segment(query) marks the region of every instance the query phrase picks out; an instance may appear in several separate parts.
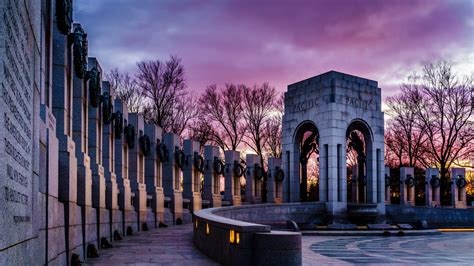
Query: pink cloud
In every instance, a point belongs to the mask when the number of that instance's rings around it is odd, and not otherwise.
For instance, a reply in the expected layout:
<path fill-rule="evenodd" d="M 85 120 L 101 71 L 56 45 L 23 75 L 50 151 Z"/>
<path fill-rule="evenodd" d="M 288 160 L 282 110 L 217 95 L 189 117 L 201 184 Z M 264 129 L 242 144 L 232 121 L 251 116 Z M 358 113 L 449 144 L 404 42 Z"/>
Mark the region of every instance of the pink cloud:
<path fill-rule="evenodd" d="M 200 91 L 210 84 L 222 85 L 226 82 L 254 84 L 268 81 L 282 91 L 286 90 L 286 85 L 332 69 L 377 80 L 388 95 L 395 89 L 394 80 L 401 79 L 423 62 L 440 59 L 460 58 L 460 53 L 473 53 L 473 31 L 471 17 L 474 3 L 470 1 L 292 1 L 265 0 L 261 1 L 241 0 L 234 1 L 147 1 L 137 4 L 133 1 L 102 1 L 93 9 L 86 8 L 76 1 L 75 19 L 83 23 L 90 36 L 90 53 L 98 57 L 106 70 L 119 65 L 128 71 L 134 71 L 136 60 L 158 58 L 164 60 L 172 53 L 181 57 L 185 65 L 190 89 Z M 126 61 L 117 62 L 110 50 L 137 55 L 128 57 Z"/>

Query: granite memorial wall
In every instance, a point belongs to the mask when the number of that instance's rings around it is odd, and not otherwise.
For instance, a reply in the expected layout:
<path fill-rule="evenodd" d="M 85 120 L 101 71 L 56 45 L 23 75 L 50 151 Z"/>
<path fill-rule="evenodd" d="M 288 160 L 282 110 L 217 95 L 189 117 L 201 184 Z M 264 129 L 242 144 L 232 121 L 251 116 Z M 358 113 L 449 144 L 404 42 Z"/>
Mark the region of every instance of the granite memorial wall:
<path fill-rule="evenodd" d="M 184 141 L 193 145 L 187 159 L 184 155 L 181 140 L 177 135 L 169 133 L 163 135 L 162 128 L 146 123 L 140 114 L 128 112 L 125 103 L 114 97 L 109 83 L 105 79 L 99 60 L 88 56 L 88 39 L 86 29 L 72 20 L 72 1 L 36 0 L 19 1 L 7 0 L 0 3 L 1 18 L 0 29 L 0 53 L 2 62 L 0 66 L 1 95 L 0 106 L 0 164 L 1 206 L 0 227 L 9 229 L 0 231 L 0 265 L 14 265 L 43 264 L 70 265 L 98 255 L 97 249 L 112 247 L 114 242 L 138 231 L 176 223 L 191 222 L 191 212 L 201 208 L 201 176 L 205 165 L 199 148 L 192 139 Z M 183 183 L 192 192 L 187 200 L 193 204 L 183 205 L 182 192 Z M 183 178 L 184 168 L 191 176 L 191 187 Z"/>

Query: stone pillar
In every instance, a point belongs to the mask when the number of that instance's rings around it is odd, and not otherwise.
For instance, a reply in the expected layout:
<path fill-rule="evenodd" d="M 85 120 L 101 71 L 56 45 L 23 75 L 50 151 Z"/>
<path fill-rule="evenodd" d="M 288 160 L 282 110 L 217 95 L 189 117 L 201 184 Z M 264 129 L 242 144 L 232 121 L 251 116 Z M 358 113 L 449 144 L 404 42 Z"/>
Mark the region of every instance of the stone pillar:
<path fill-rule="evenodd" d="M 74 253 L 79 255 L 81 259 L 85 259 L 85 250 L 82 237 L 82 231 L 81 210 L 77 203 L 78 174 L 77 169 L 76 146 L 73 140 L 72 119 L 73 102 L 72 75 L 77 75 L 74 71 L 72 59 L 73 46 L 68 45 L 68 36 L 61 34 L 55 24 L 53 27 L 53 60 L 52 89 L 52 112 L 56 120 L 56 135 L 58 142 L 58 159 L 57 163 L 58 177 L 58 198 L 64 205 L 64 232 L 67 250 L 66 251 L 66 260 Z M 57 236 L 63 232 L 56 232 Z"/>
<path fill-rule="evenodd" d="M 135 144 L 129 147 L 129 169 L 130 185 L 133 197 L 133 202 L 135 210 L 137 214 L 137 222 L 139 231 L 143 228 L 143 224 L 147 222 L 147 195 L 145 181 L 145 156 L 149 153 L 151 148 L 150 145 L 149 136 L 144 134 L 144 120 L 142 116 L 137 113 L 129 113 L 129 125 L 133 126 L 135 130 L 134 142 Z"/>
<path fill-rule="evenodd" d="M 180 143 L 179 136 L 175 134 L 171 133 L 165 133 L 163 136 L 164 142 L 169 152 L 169 160 L 163 164 L 163 185 L 165 196 L 171 198 L 171 211 L 173 215 L 173 222 L 175 223 L 179 220 L 183 223 L 183 201 L 181 185 L 182 175 L 182 168 L 184 163 L 184 159 L 180 147 Z"/>
<path fill-rule="evenodd" d="M 225 166 L 223 161 L 219 157 L 219 148 L 215 146 L 207 145 L 204 148 L 204 156 L 206 168 L 205 166 L 204 171 L 204 181 L 203 196 L 203 200 L 209 201 L 212 207 L 221 207 L 222 201 L 220 193 L 220 179 L 225 170 Z"/>
<path fill-rule="evenodd" d="M 386 166 L 385 169 L 385 202 L 386 204 L 390 204 L 391 202 L 391 194 L 390 179 L 391 181 L 390 174 L 390 167 Z"/>
<path fill-rule="evenodd" d="M 110 227 L 108 226 L 109 214 L 105 207 L 105 184 L 104 169 L 102 165 L 102 146 L 103 134 L 104 112 L 105 100 L 101 101 L 102 88 L 101 90 L 102 70 L 100 64 L 95 58 L 89 58 L 88 63 L 88 72 L 90 77 L 87 83 L 89 90 L 89 102 L 97 101 L 99 104 L 95 107 L 91 105 L 88 109 L 88 151 L 90 158 L 90 162 L 92 174 L 92 206 L 86 205 L 82 208 L 85 215 L 86 227 L 86 233 L 85 238 L 87 242 L 95 241 L 99 247 L 99 238 L 110 236 Z M 92 91 L 97 91 L 96 97 Z M 98 84 L 94 84 L 96 79 Z M 95 97 L 100 99 L 93 99 Z"/>
<path fill-rule="evenodd" d="M 147 192 L 147 196 L 151 196 L 151 207 L 155 215 L 155 227 L 159 225 L 159 223 L 165 223 L 165 218 L 164 195 L 162 183 L 162 166 L 163 162 L 160 160 L 166 160 L 166 158 L 160 158 L 158 152 L 160 152 L 160 144 L 162 144 L 162 129 L 154 124 L 145 124 L 145 134 L 149 136 L 151 144 L 151 148 L 150 155 L 146 157 L 145 164 L 145 180 Z M 165 156 L 164 154 L 161 156 Z"/>
<path fill-rule="evenodd" d="M 467 208 L 466 197 L 466 191 L 467 181 L 465 177 L 465 168 L 451 168 L 451 177 L 452 183 L 451 196 L 453 204 L 452 205 L 456 208 Z"/>
<path fill-rule="evenodd" d="M 433 207 L 439 206 L 441 205 L 440 194 L 440 186 L 441 184 L 439 176 L 439 169 L 435 168 L 427 168 L 425 174 L 425 202 L 426 206 Z"/>
<path fill-rule="evenodd" d="M 351 187 L 351 202 L 357 203 L 358 201 L 358 190 L 359 192 L 358 185 L 358 164 L 355 164 L 352 168 Z"/>
<path fill-rule="evenodd" d="M 110 234 L 109 239 L 113 241 L 113 232 L 116 230 L 121 232 L 121 214 L 118 205 L 118 195 L 119 191 L 116 179 L 115 168 L 115 130 L 115 120 L 119 119 L 116 113 L 114 113 L 112 122 L 108 124 L 103 124 L 103 133 L 102 142 L 103 146 L 102 153 L 102 163 L 104 170 L 104 175 L 106 184 L 105 199 L 105 204 L 106 208 L 109 212 L 109 222 Z M 104 81 L 102 84 L 102 91 L 111 94 L 109 81 Z M 112 107 L 114 102 L 112 101 Z"/>
<path fill-rule="evenodd" d="M 247 168 L 246 169 L 247 173 L 246 174 L 246 193 L 245 197 L 246 203 L 261 203 L 262 201 L 261 195 L 262 191 L 262 186 L 264 173 L 264 169 L 260 164 L 261 160 L 260 156 L 253 154 L 247 154 L 246 157 Z"/>
<path fill-rule="evenodd" d="M 282 158 L 277 158 L 272 157 L 268 159 L 268 168 L 267 191 L 267 199 L 268 203 L 283 203 L 283 184 L 285 176 L 282 167 Z"/>
<path fill-rule="evenodd" d="M 401 167 L 400 170 L 400 205 L 413 206 L 415 205 L 415 189 L 414 168 L 412 167 Z"/>
<path fill-rule="evenodd" d="M 225 170 L 225 189 L 224 200 L 235 206 L 241 205 L 240 184 L 240 178 L 243 174 L 244 169 L 240 162 L 240 152 L 236 151 L 229 150 L 224 152 L 226 165 Z"/>
<path fill-rule="evenodd" d="M 204 161 L 203 157 L 199 154 L 200 150 L 200 146 L 199 142 L 190 139 L 186 139 L 183 144 L 184 148 L 185 160 L 185 164 L 183 168 L 183 198 L 184 198 L 190 201 L 189 211 L 196 212 L 202 208 L 201 189 L 201 179 L 204 169 Z"/>
<path fill-rule="evenodd" d="M 123 129 L 115 131 L 115 167 L 116 175 L 119 191 L 118 198 L 119 208 L 122 213 L 122 234 L 125 234 L 128 226 L 131 226 L 133 231 L 137 231 L 136 215 L 132 204 L 130 183 L 129 176 L 129 146 L 127 143 L 127 134 L 125 134 L 125 129 L 128 128 L 128 112 L 126 104 L 119 99 L 115 99 L 114 102 L 115 112 L 117 119 L 114 119 L 114 124 L 117 129 Z"/>

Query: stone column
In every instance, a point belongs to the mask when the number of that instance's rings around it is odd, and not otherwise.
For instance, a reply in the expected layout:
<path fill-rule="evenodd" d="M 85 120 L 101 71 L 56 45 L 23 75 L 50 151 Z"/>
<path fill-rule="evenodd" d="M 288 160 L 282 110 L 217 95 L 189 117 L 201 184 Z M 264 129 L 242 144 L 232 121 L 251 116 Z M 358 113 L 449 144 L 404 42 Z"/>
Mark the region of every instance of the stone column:
<path fill-rule="evenodd" d="M 441 205 L 440 196 L 440 186 L 441 184 L 439 176 L 439 169 L 435 168 L 427 168 L 425 174 L 425 202 L 427 206 L 432 207 L 440 206 Z"/>
<path fill-rule="evenodd" d="M 400 170 L 400 205 L 413 206 L 415 205 L 415 192 L 414 188 L 415 184 L 414 173 L 414 168 L 412 167 L 401 167 Z"/>
<path fill-rule="evenodd" d="M 146 223 L 146 228 L 148 228 L 147 217 L 147 197 L 145 181 L 145 156 L 150 153 L 151 146 L 150 148 L 149 136 L 144 134 L 144 120 L 142 116 L 137 113 L 129 113 L 129 125 L 134 127 L 136 133 L 134 139 L 135 144 L 133 147 L 129 146 L 129 168 L 130 186 L 132 191 L 134 208 L 137 214 L 138 231 L 144 228 Z"/>
<path fill-rule="evenodd" d="M 104 170 L 104 175 L 106 184 L 105 199 L 105 204 L 106 208 L 109 212 L 109 230 L 110 234 L 109 239 L 113 241 L 113 232 L 116 230 L 121 231 L 121 213 L 119 212 L 118 201 L 118 195 L 119 191 L 116 179 L 115 168 L 115 130 L 115 120 L 118 119 L 116 112 L 113 115 L 113 121 L 108 124 L 103 124 L 103 133 L 102 142 L 103 146 L 102 153 L 103 158 L 102 163 Z M 109 81 L 104 81 L 102 84 L 102 91 L 111 94 Z"/>
<path fill-rule="evenodd" d="M 224 152 L 225 156 L 225 165 L 226 163 L 225 172 L 225 189 L 224 200 L 235 206 L 241 205 L 240 184 L 240 178 L 243 174 L 244 169 L 240 163 L 240 152 L 236 151 L 229 150 Z M 242 175 L 239 176 L 235 174 L 239 174 L 240 170 L 242 170 Z"/>
<path fill-rule="evenodd" d="M 246 179 L 246 193 L 245 197 L 246 203 L 261 203 L 262 201 L 261 195 L 262 191 L 262 187 L 264 172 L 264 168 L 260 165 L 261 157 L 255 154 L 247 154 L 246 157 L 247 168 Z"/>
<path fill-rule="evenodd" d="M 212 207 L 221 207 L 221 203 L 222 199 L 220 193 L 220 179 L 225 170 L 225 166 L 223 160 L 219 158 L 220 156 L 218 147 L 209 145 L 204 146 L 204 158 L 205 162 L 204 175 L 203 201 L 209 201 Z"/>
<path fill-rule="evenodd" d="M 358 201 L 358 190 L 359 192 L 358 185 L 358 164 L 355 164 L 352 168 L 351 187 L 351 202 L 357 203 Z"/>
<path fill-rule="evenodd" d="M 82 208 L 85 215 L 86 227 L 86 234 L 85 238 L 87 242 L 95 241 L 99 247 L 99 238 L 110 236 L 109 218 L 109 214 L 105 207 L 105 184 L 104 169 L 102 165 L 102 149 L 104 114 L 104 108 L 105 104 L 100 99 L 102 92 L 101 86 L 102 74 L 102 70 L 98 61 L 94 58 L 89 58 L 88 63 L 89 75 L 91 76 L 87 84 L 89 89 L 89 102 L 94 101 L 94 95 L 93 90 L 97 90 L 97 95 L 95 100 L 99 103 L 97 107 L 89 106 L 88 111 L 88 151 L 90 158 L 90 162 L 92 174 L 92 206 L 86 205 Z M 94 80 L 98 80 L 98 84 L 94 84 Z M 97 74 L 90 74 L 94 72 Z"/>
<path fill-rule="evenodd" d="M 385 169 L 385 202 L 386 204 L 390 204 L 391 202 L 391 197 L 390 176 L 390 167 L 386 166 Z"/>
<path fill-rule="evenodd" d="M 282 167 L 282 158 L 277 158 L 272 157 L 268 159 L 268 168 L 267 191 L 267 197 L 268 203 L 283 203 L 283 184 L 285 176 Z"/>
<path fill-rule="evenodd" d="M 182 173 L 182 168 L 185 161 L 180 158 L 182 157 L 181 153 L 179 136 L 175 134 L 171 133 L 165 133 L 163 136 L 164 142 L 169 152 L 169 160 L 163 164 L 163 185 L 165 196 L 171 198 L 171 211 L 173 215 L 173 222 L 175 223 L 179 220 L 183 223 L 183 201 L 181 185 Z"/>
<path fill-rule="evenodd" d="M 200 146 L 199 142 L 190 139 L 186 139 L 183 144 L 184 148 L 184 153 L 186 157 L 186 162 L 183 168 L 183 198 L 188 199 L 190 202 L 189 210 L 192 212 L 196 212 L 202 208 L 201 191 L 201 179 L 204 169 L 204 161 L 203 157 L 199 154 L 200 150 Z"/>
<path fill-rule="evenodd" d="M 451 196 L 453 204 L 452 205 L 456 208 L 463 208 L 463 209 L 467 208 L 466 197 L 466 189 L 467 181 L 465 177 L 465 168 L 451 168 L 451 175 L 452 185 Z"/>
<path fill-rule="evenodd" d="M 137 231 L 136 215 L 132 204 L 130 183 L 129 176 L 129 147 L 127 143 L 127 137 L 125 133 L 125 126 L 128 126 L 128 112 L 126 104 L 119 99 L 114 100 L 115 113 L 117 117 L 114 121 L 115 128 L 123 130 L 115 130 L 115 168 L 117 181 L 119 190 L 118 199 L 119 208 L 122 213 L 122 234 L 125 234 L 128 226 L 132 227 L 132 231 Z"/>
<path fill-rule="evenodd" d="M 55 23 L 53 27 L 53 64 L 52 87 L 52 112 L 56 120 L 56 135 L 58 142 L 58 159 L 57 163 L 58 177 L 58 198 L 64 205 L 64 232 L 67 250 L 66 251 L 66 257 L 69 258 L 72 253 L 78 254 L 82 259 L 85 259 L 85 250 L 82 238 L 82 231 L 81 210 L 77 203 L 77 189 L 78 185 L 77 180 L 78 175 L 77 170 L 76 146 L 73 140 L 72 121 L 73 100 L 72 79 L 72 75 L 78 75 L 72 71 L 73 69 L 72 47 L 68 43 L 68 36 L 60 33 Z M 56 232 L 59 236 L 63 232 Z"/>
<path fill-rule="evenodd" d="M 165 160 L 165 158 L 160 159 L 158 154 L 159 150 L 159 145 L 162 144 L 162 129 L 154 124 L 145 124 L 145 134 L 149 136 L 151 144 L 151 150 L 150 155 L 146 157 L 145 164 L 145 180 L 147 192 L 147 196 L 151 196 L 151 207 L 155 215 L 155 228 L 161 223 L 165 223 L 165 218 L 164 195 L 162 183 L 162 161 L 160 160 Z"/>

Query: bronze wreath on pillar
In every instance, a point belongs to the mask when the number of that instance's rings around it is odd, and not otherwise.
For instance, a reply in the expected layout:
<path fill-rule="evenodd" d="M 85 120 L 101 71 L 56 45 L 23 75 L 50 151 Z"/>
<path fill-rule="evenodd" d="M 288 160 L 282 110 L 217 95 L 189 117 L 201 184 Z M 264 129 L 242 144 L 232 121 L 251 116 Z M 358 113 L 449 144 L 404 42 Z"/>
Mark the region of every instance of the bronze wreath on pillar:
<path fill-rule="evenodd" d="M 73 44 L 73 61 L 75 73 L 78 78 L 82 79 L 86 76 L 87 70 L 87 60 L 88 48 L 87 35 L 81 26 L 77 26 L 74 31 L 75 32 L 68 35 L 69 42 Z"/>
<path fill-rule="evenodd" d="M 121 139 L 121 137 L 123 129 L 123 115 L 120 111 L 116 111 L 113 116 L 114 124 L 115 135 L 115 139 Z"/>
<path fill-rule="evenodd" d="M 95 108 L 99 107 L 100 101 L 100 87 L 101 89 L 100 82 L 100 74 L 96 67 L 94 67 L 89 71 L 87 71 L 86 78 L 88 80 L 90 105 Z"/>
<path fill-rule="evenodd" d="M 180 169 L 182 169 L 184 165 L 186 158 L 186 157 L 183 151 L 181 150 L 177 150 L 175 153 L 175 157 L 176 163 Z"/>
<path fill-rule="evenodd" d="M 259 164 L 255 164 L 254 167 L 254 176 L 256 180 L 260 180 L 262 179 L 264 175 L 264 171 L 263 166 L 262 168 Z"/>
<path fill-rule="evenodd" d="M 435 175 L 434 177 L 433 175 L 430 181 L 430 185 L 434 188 L 436 188 L 440 187 L 441 184 L 440 179 L 441 178 L 439 178 Z"/>
<path fill-rule="evenodd" d="M 196 152 L 194 155 L 194 157 L 193 164 L 195 168 L 201 172 L 204 172 L 204 159 L 201 155 Z"/>
<path fill-rule="evenodd" d="M 221 175 L 225 172 L 224 171 L 225 166 L 223 161 L 217 157 L 214 158 L 213 168 L 215 173 L 219 175 Z"/>
<path fill-rule="evenodd" d="M 149 138 L 147 134 L 143 135 L 139 138 L 140 146 L 142 153 L 146 156 L 147 156 L 151 153 L 150 152 L 151 143 Z"/>
<path fill-rule="evenodd" d="M 275 180 L 279 182 L 283 181 L 284 177 L 284 171 L 280 168 L 278 167 L 275 172 Z"/>
<path fill-rule="evenodd" d="M 109 125 L 111 123 L 113 114 L 112 112 L 113 108 L 112 102 L 112 98 L 108 92 L 104 92 L 102 96 L 100 97 L 102 104 L 102 114 L 103 122 L 105 125 Z"/>
<path fill-rule="evenodd" d="M 456 181 L 456 186 L 457 184 L 458 188 L 462 188 L 466 187 L 467 183 L 466 179 L 464 177 L 460 176 L 459 175 Z"/>
<path fill-rule="evenodd" d="M 233 171 L 234 177 L 236 177 L 240 178 L 244 173 L 244 167 L 239 163 L 235 163 L 234 166 Z"/>
<path fill-rule="evenodd" d="M 135 137 L 136 135 L 135 128 L 133 125 L 129 124 L 125 127 L 124 131 L 127 144 L 130 149 L 133 149 L 135 146 Z"/>
<path fill-rule="evenodd" d="M 167 162 L 169 158 L 169 152 L 165 144 L 161 143 L 157 145 L 157 151 L 158 157 L 161 162 Z"/>
<path fill-rule="evenodd" d="M 406 180 L 405 178 L 404 182 L 407 187 L 413 187 L 415 184 L 415 180 L 411 175 L 407 175 Z"/>
<path fill-rule="evenodd" d="M 72 10 L 73 7 L 72 0 L 62 0 L 60 1 L 56 1 L 56 14 L 57 26 L 59 30 L 62 34 L 67 35 L 71 30 L 71 25 L 73 21 Z"/>

